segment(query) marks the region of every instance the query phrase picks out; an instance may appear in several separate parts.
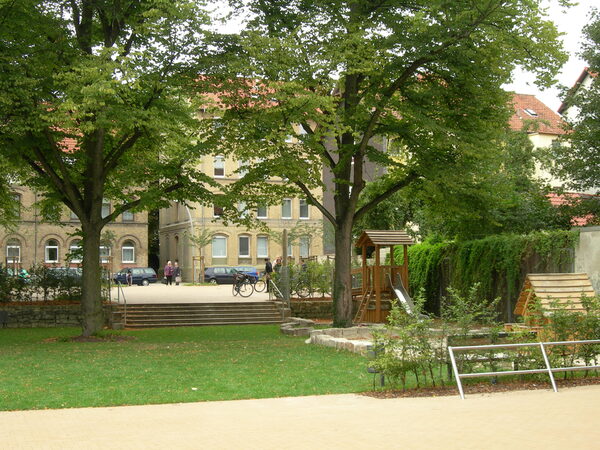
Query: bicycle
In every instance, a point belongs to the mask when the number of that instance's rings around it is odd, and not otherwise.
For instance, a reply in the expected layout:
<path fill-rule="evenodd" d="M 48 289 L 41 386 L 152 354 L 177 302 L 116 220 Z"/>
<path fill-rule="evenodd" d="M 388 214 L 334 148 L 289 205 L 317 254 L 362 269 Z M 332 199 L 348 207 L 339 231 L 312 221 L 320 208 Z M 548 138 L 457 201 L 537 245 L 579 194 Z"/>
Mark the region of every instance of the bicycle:
<path fill-rule="evenodd" d="M 236 273 L 234 276 L 234 282 L 232 286 L 232 290 L 233 296 L 239 295 L 243 297 L 248 297 L 254 292 L 254 288 L 251 278 L 241 273 Z"/>
<path fill-rule="evenodd" d="M 262 277 L 257 280 L 254 284 L 254 290 L 257 292 L 262 292 L 266 290 L 268 283 L 270 279 L 270 276 L 266 274 L 265 273 Z"/>

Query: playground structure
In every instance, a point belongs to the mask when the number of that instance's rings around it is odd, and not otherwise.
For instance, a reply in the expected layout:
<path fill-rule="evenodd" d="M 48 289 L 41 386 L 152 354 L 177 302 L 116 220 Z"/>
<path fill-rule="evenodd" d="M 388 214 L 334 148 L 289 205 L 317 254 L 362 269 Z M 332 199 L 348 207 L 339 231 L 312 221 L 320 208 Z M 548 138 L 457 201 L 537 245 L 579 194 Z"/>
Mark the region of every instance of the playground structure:
<path fill-rule="evenodd" d="M 584 312 L 585 310 L 581 300 L 583 296 L 590 297 L 595 296 L 595 292 L 589 277 L 586 273 L 547 273 L 543 274 L 527 274 L 518 300 L 514 310 L 515 315 L 520 315 L 526 318 L 535 313 L 534 308 L 535 302 L 539 302 L 544 311 L 550 312 L 558 308 L 576 311 Z"/>
<path fill-rule="evenodd" d="M 357 240 L 355 246 L 361 248 L 362 260 L 362 268 L 353 270 L 353 275 L 360 276 L 361 281 L 360 286 L 353 286 L 353 297 L 361 299 L 354 319 L 355 323 L 359 322 L 382 323 L 387 319 L 388 310 L 382 309 L 382 301 L 389 301 L 396 298 L 407 312 L 412 312 L 413 306 L 412 301 L 408 293 L 409 287 L 408 260 L 408 246 L 414 244 L 414 240 L 403 230 L 365 230 Z M 389 246 L 390 265 L 382 265 L 380 250 Z M 394 247 L 402 245 L 403 251 L 403 257 L 401 263 L 395 259 Z M 374 248 L 374 266 L 367 265 L 367 254 L 369 248 Z M 374 308 L 370 307 L 374 302 Z"/>

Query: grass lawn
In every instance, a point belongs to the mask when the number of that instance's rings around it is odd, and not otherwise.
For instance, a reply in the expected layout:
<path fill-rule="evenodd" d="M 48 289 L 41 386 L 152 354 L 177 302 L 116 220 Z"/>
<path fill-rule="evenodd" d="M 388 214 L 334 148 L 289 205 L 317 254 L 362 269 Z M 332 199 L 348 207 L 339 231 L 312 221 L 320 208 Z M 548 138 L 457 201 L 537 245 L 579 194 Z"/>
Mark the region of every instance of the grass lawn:
<path fill-rule="evenodd" d="M 118 334 L 134 337 L 134 340 L 109 342 L 72 342 L 67 339 L 80 334 L 80 328 L 0 329 L 0 410 L 14 410 L 169 403 L 361 392 L 372 389 L 372 376 L 366 373 L 367 362 L 364 357 L 304 343 L 305 338 L 281 336 L 277 325 L 169 328 L 124 331 Z"/>

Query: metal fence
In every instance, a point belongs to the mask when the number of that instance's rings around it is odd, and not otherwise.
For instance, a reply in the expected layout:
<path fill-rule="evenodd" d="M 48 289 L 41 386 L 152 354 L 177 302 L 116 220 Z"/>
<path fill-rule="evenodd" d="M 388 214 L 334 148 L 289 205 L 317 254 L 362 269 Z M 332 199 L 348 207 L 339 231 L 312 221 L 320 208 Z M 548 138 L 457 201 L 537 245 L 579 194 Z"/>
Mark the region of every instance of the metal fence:
<path fill-rule="evenodd" d="M 595 369 L 599 369 L 600 365 L 582 365 L 570 367 L 552 368 L 546 351 L 546 347 L 552 346 L 573 345 L 600 344 L 600 340 L 581 340 L 579 341 L 541 342 L 531 343 L 499 344 L 489 345 L 467 346 L 448 346 L 452 367 L 457 383 L 458 390 L 461 398 L 465 399 L 461 378 L 467 378 L 508 375 L 547 373 L 550 379 L 554 392 L 558 392 L 553 374 L 556 372 L 564 372 Z M 546 368 L 491 372 L 459 373 L 454 352 L 464 352 L 476 350 L 489 350 L 524 347 L 535 347 L 539 346 Z"/>

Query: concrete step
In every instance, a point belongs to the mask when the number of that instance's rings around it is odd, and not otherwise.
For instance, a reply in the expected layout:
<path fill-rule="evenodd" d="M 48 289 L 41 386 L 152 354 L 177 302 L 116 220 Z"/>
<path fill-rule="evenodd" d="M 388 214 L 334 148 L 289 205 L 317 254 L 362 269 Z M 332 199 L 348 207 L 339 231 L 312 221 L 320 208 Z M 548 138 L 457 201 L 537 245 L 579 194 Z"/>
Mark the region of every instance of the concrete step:
<path fill-rule="evenodd" d="M 275 302 L 240 302 L 238 303 L 211 303 L 159 304 L 134 304 L 125 306 L 120 304 L 115 309 L 125 318 L 125 327 L 138 327 L 183 326 L 221 325 L 236 324 L 252 324 L 281 323 L 281 313 Z"/>

